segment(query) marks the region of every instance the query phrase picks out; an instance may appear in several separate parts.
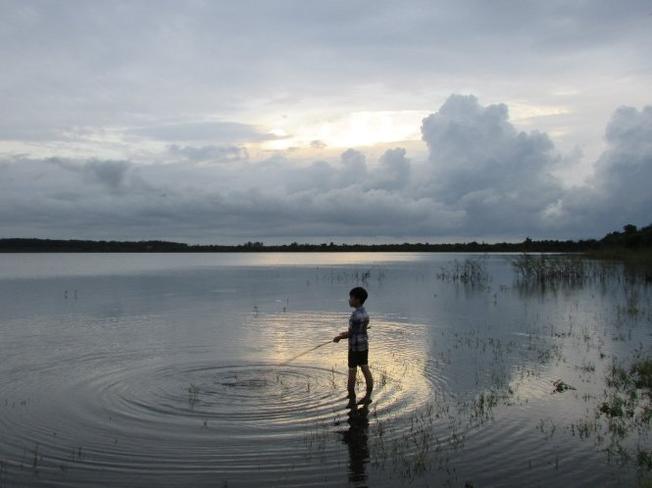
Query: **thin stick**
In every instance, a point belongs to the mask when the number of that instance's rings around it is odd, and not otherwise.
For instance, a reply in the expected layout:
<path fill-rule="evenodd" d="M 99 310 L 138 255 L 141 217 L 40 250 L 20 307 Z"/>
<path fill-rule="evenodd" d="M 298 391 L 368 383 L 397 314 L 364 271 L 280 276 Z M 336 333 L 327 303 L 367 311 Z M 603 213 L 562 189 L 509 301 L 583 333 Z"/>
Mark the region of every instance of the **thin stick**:
<path fill-rule="evenodd" d="M 279 366 L 283 366 L 296 359 L 314 350 L 332 342 L 334 341 L 330 340 L 326 342 L 325 342 L 314 347 L 310 349 L 295 356 L 284 362 L 279 364 Z"/>

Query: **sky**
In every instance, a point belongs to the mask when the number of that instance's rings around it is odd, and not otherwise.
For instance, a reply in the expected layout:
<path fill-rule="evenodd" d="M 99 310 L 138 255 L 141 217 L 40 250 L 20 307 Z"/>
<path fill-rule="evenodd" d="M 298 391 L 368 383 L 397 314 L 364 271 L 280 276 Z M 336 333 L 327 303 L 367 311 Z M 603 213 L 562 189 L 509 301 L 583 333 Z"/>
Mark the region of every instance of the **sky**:
<path fill-rule="evenodd" d="M 627 224 L 643 226 L 652 222 L 652 6 L 649 1 L 310 1 L 56 1 L 0 0 L 0 236 L 66 239 L 142 240 L 157 239 L 206 244 L 314 242 L 452 242 L 598 238 Z"/>

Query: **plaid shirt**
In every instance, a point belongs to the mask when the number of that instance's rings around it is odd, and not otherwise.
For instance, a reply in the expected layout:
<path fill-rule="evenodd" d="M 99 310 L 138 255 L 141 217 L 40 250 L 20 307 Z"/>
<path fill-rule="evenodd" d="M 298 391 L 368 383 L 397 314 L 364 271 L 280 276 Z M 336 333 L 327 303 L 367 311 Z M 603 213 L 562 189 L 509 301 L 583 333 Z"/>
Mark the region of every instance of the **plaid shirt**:
<path fill-rule="evenodd" d="M 369 316 L 363 305 L 353 311 L 349 319 L 348 338 L 349 350 L 354 351 L 364 351 L 368 349 L 368 343 L 367 328 L 369 321 Z"/>

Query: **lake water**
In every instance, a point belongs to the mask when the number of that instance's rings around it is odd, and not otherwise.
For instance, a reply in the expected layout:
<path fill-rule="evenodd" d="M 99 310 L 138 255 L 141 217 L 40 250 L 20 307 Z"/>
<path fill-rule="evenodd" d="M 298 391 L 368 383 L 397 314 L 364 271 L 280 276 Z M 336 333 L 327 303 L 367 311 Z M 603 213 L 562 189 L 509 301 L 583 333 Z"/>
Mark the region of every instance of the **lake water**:
<path fill-rule="evenodd" d="M 651 450 L 646 421 L 639 421 L 646 404 L 625 418 L 606 415 L 603 407 L 615 394 L 608 380 L 615 366 L 627 367 L 635 358 L 649 357 L 651 342 L 650 282 L 623 266 L 588 263 L 582 279 L 533 282 L 518 277 L 507 255 L 403 253 L 73 254 L 0 254 L 0 487 L 347 486 L 624 486 L 637 484 L 648 475 L 645 459 Z M 347 341 L 326 344 L 288 363 L 290 358 L 329 340 L 348 326 L 348 290 L 360 284 L 369 290 L 369 362 L 375 381 L 372 403 L 365 408 L 346 408 Z M 557 379 L 574 388 L 556 392 Z M 359 372 L 358 393 L 364 394 L 364 382 Z"/>

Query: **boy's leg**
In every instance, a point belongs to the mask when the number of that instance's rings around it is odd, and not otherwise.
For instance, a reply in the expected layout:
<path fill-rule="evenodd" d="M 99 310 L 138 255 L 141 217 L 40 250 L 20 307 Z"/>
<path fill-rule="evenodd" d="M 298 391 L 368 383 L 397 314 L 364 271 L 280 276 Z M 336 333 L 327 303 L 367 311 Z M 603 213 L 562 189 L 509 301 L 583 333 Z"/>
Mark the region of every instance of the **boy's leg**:
<path fill-rule="evenodd" d="M 371 395 L 373 388 L 373 378 L 370 370 L 368 365 L 366 364 L 360 366 L 362 371 L 365 378 L 366 386 L 366 395 L 364 396 L 368 397 Z"/>
<path fill-rule="evenodd" d="M 348 379 L 347 388 L 349 397 L 355 397 L 355 388 L 356 376 L 357 370 L 356 372 L 356 367 L 349 367 Z"/>

